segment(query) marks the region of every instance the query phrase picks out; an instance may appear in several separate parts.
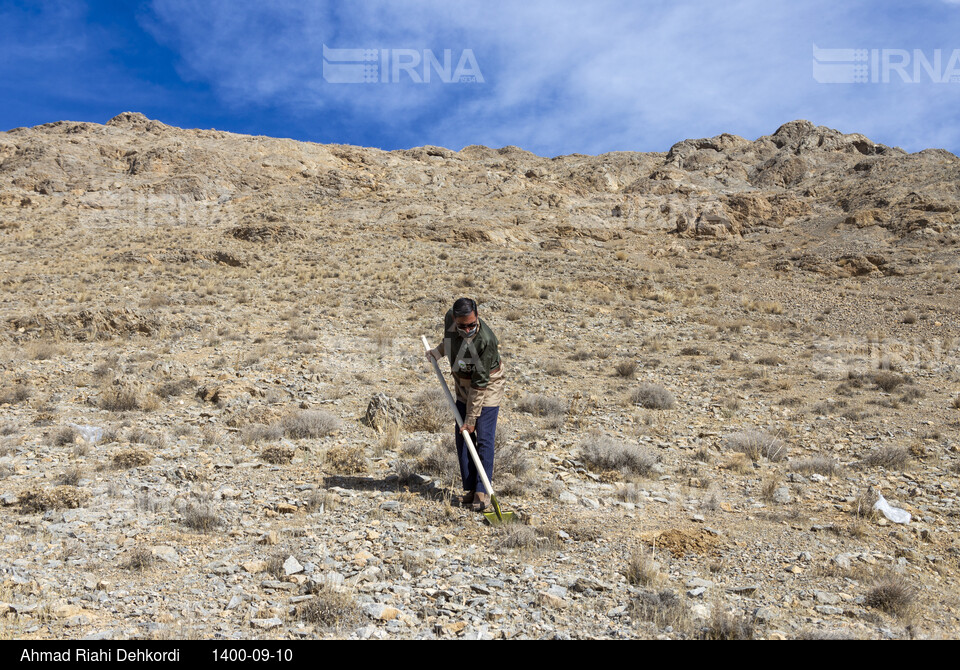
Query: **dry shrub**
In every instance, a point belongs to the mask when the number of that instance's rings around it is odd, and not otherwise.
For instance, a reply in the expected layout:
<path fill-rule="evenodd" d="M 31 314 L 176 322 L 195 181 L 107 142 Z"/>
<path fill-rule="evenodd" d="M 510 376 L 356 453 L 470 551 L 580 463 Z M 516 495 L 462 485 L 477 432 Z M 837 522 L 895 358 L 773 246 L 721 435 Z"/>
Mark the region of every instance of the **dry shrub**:
<path fill-rule="evenodd" d="M 112 459 L 113 466 L 118 469 L 126 469 L 143 466 L 148 464 L 154 459 L 151 453 L 141 449 L 131 448 L 115 453 Z"/>
<path fill-rule="evenodd" d="M 903 390 L 899 399 L 902 402 L 913 402 L 923 398 L 926 396 L 926 392 L 921 388 L 915 385 L 908 385 Z"/>
<path fill-rule="evenodd" d="M 303 410 L 296 413 L 289 415 L 282 420 L 281 425 L 286 436 L 292 439 L 303 439 L 324 437 L 339 430 L 341 423 L 340 419 L 328 411 L 322 410 Z"/>
<path fill-rule="evenodd" d="M 772 502 L 774 499 L 774 494 L 779 487 L 782 481 L 778 473 L 774 473 L 762 480 L 761 489 L 761 499 L 767 502 Z"/>
<path fill-rule="evenodd" d="M 633 378 L 635 375 L 637 367 L 636 361 L 630 360 L 620 362 L 615 365 L 615 371 L 618 376 L 625 378 Z"/>
<path fill-rule="evenodd" d="M 637 586 L 654 586 L 664 579 L 663 575 L 660 571 L 661 567 L 659 563 L 643 553 L 633 553 L 628 560 L 624 569 L 624 574 L 628 583 Z"/>
<path fill-rule="evenodd" d="M 497 527 L 496 540 L 498 548 L 503 549 L 520 549 L 535 546 L 538 536 L 534 528 L 530 526 L 522 524 L 509 524 L 503 526 Z"/>
<path fill-rule="evenodd" d="M 252 424 L 245 427 L 241 433 L 241 442 L 248 446 L 263 442 L 274 442 L 282 438 L 284 434 L 284 428 L 278 424 L 264 425 L 266 424 Z"/>
<path fill-rule="evenodd" d="M 338 474 L 353 474 L 366 472 L 368 468 L 364 453 L 363 447 L 359 445 L 338 445 L 331 448 L 326 452 L 325 461 L 332 471 Z"/>
<path fill-rule="evenodd" d="M 630 609 L 633 616 L 640 620 L 652 622 L 659 628 L 671 626 L 675 629 L 685 628 L 689 620 L 689 614 L 680 596 L 673 589 L 664 589 L 657 591 L 650 589 L 644 589 L 637 592 L 630 605 Z"/>
<path fill-rule="evenodd" d="M 418 393 L 413 400 L 410 413 L 404 420 L 405 427 L 411 431 L 441 432 L 450 426 L 453 422 L 452 414 L 445 394 L 442 389 L 436 388 Z"/>
<path fill-rule="evenodd" d="M 295 449 L 283 446 L 270 446 L 261 451 L 260 458 L 266 462 L 271 464 L 278 465 L 289 464 L 292 460 L 295 453 Z"/>
<path fill-rule="evenodd" d="M 394 451 L 399 447 L 402 434 L 401 426 L 389 421 L 385 427 L 377 448 L 377 455 L 381 456 L 387 451 Z"/>
<path fill-rule="evenodd" d="M 165 399 L 182 395 L 185 391 L 192 391 L 196 386 L 196 382 L 188 378 L 177 380 L 168 380 L 159 384 L 153 388 L 153 394 L 159 397 Z"/>
<path fill-rule="evenodd" d="M 194 530 L 205 533 L 211 532 L 222 526 L 224 522 L 218 510 L 212 504 L 200 502 L 189 502 L 183 510 L 183 521 L 185 525 Z"/>
<path fill-rule="evenodd" d="M 117 412 L 130 411 L 152 411 L 157 409 L 161 405 L 158 397 L 152 394 L 142 395 L 134 390 L 121 388 L 111 392 L 107 392 L 101 397 L 99 405 L 101 409 Z"/>
<path fill-rule="evenodd" d="M 603 435 L 594 437 L 588 437 L 581 442 L 580 449 L 580 457 L 590 465 L 592 469 L 600 471 L 616 470 L 625 473 L 631 473 L 648 476 L 659 459 L 654 452 L 636 445 L 628 444 L 608 436 Z"/>
<path fill-rule="evenodd" d="M 641 385 L 630 394 L 630 403 L 647 409 L 664 410 L 675 408 L 676 403 L 675 399 L 671 392 L 661 385 L 645 383 Z"/>
<path fill-rule="evenodd" d="M 45 511 L 51 509 L 73 509 L 78 508 L 88 500 L 90 496 L 89 492 L 70 485 L 61 485 L 49 490 L 39 490 L 29 491 L 18 497 L 23 511 L 30 512 Z"/>
<path fill-rule="evenodd" d="M 401 559 L 401 564 L 404 571 L 415 576 L 425 572 L 432 563 L 432 559 L 425 553 L 418 551 L 412 551 L 408 550 L 403 552 Z"/>
<path fill-rule="evenodd" d="M 778 438 L 763 431 L 755 430 L 747 430 L 728 435 L 725 441 L 728 449 L 742 453 L 756 463 L 763 457 L 772 462 L 779 462 L 785 460 L 787 453 L 787 446 Z"/>
<path fill-rule="evenodd" d="M 75 487 L 78 485 L 84 474 L 81 468 L 74 466 L 67 469 L 61 476 L 58 483 L 62 485 L 74 486 Z"/>
<path fill-rule="evenodd" d="M 872 486 L 859 492 L 855 498 L 851 510 L 855 517 L 859 519 L 865 518 L 869 519 L 875 517 L 877 513 L 873 508 L 879 499 L 878 495 Z"/>
<path fill-rule="evenodd" d="M 320 586 L 313 589 L 313 598 L 297 605 L 295 612 L 295 616 L 298 620 L 328 629 L 341 630 L 350 627 L 359 623 L 361 619 L 360 609 L 352 595 L 348 592 L 325 586 Z"/>
<path fill-rule="evenodd" d="M 865 598 L 865 605 L 902 617 L 909 615 L 916 605 L 919 589 L 904 576 L 896 574 L 888 574 L 877 579 Z"/>
<path fill-rule="evenodd" d="M 516 441 L 512 440 L 500 442 L 499 438 L 495 442 L 494 475 L 494 479 L 507 474 L 523 479 L 531 471 L 532 466 L 523 447 Z"/>
<path fill-rule="evenodd" d="M 562 417 L 566 414 L 568 407 L 566 403 L 559 399 L 544 395 L 536 394 L 527 394 L 517 403 L 517 409 L 521 411 L 526 412 L 538 417 L 558 418 Z"/>
<path fill-rule="evenodd" d="M 63 351 L 62 347 L 55 343 L 46 341 L 38 341 L 28 344 L 24 350 L 28 358 L 35 361 L 49 360 L 61 355 Z"/>
<path fill-rule="evenodd" d="M 417 474 L 417 466 L 414 460 L 402 458 L 395 461 L 392 465 L 392 472 L 397 476 L 397 483 L 401 486 L 409 485 L 413 483 Z"/>
<path fill-rule="evenodd" d="M 616 493 L 617 499 L 624 502 L 637 503 L 642 499 L 641 489 L 635 482 L 630 482 L 625 484 L 618 486 Z"/>
<path fill-rule="evenodd" d="M 67 426 L 59 429 L 54 435 L 52 440 L 54 446 L 66 446 L 74 443 L 79 434 L 73 427 Z"/>
<path fill-rule="evenodd" d="M 29 399 L 32 393 L 31 388 L 25 385 L 16 385 L 11 388 L 7 387 L 0 391 L 0 405 L 7 404 L 14 405 Z"/>
<path fill-rule="evenodd" d="M 902 469 L 909 465 L 913 457 L 910 451 L 907 447 L 888 445 L 874 450 L 860 461 L 861 465 L 869 467 L 883 467 L 889 469 Z"/>
<path fill-rule="evenodd" d="M 326 490 L 317 488 L 311 491 L 311 492 L 304 504 L 305 509 L 309 512 L 327 512 L 336 508 L 340 500 L 337 495 Z"/>
<path fill-rule="evenodd" d="M 521 523 L 512 523 L 495 527 L 495 535 L 494 540 L 497 550 L 503 552 L 513 550 L 525 555 L 555 548 L 558 542 L 555 531 L 543 528 L 537 528 Z"/>
<path fill-rule="evenodd" d="M 723 468 L 739 474 L 745 474 L 751 470 L 752 461 L 745 453 L 738 452 L 731 455 L 729 459 L 720 466 Z"/>
<path fill-rule="evenodd" d="M 877 387 L 884 391 L 889 393 L 908 380 L 904 377 L 893 372 L 887 371 L 880 371 L 872 375 L 872 380 Z"/>
<path fill-rule="evenodd" d="M 156 496 L 149 492 L 146 492 L 137 497 L 136 502 L 137 509 L 151 513 L 155 513 L 166 507 L 166 501 Z"/>
<path fill-rule="evenodd" d="M 128 434 L 127 438 L 131 443 L 143 444 L 159 448 L 165 447 L 166 442 L 166 437 L 164 433 L 154 434 L 141 428 L 135 428 Z M 103 442 L 107 443 L 110 435 L 109 431 L 104 435 Z M 114 439 L 109 441 L 118 441 L 114 433 Z"/>
<path fill-rule="evenodd" d="M 834 459 L 824 456 L 815 456 L 802 459 L 792 463 L 790 467 L 792 471 L 804 474 L 819 474 L 825 476 L 836 476 L 842 472 L 842 468 Z"/>
<path fill-rule="evenodd" d="M 419 467 L 422 472 L 440 478 L 445 481 L 461 482 L 459 463 L 452 436 L 435 443 L 430 447 L 422 451 L 419 458 Z"/>
<path fill-rule="evenodd" d="M 493 483 L 497 492 L 507 496 L 523 496 L 535 486 L 530 477 L 533 466 L 524 447 L 521 442 L 517 440 L 514 432 L 508 429 L 499 429 L 496 434 L 494 444 L 495 453 L 494 462 Z"/>
<path fill-rule="evenodd" d="M 756 618 L 715 610 L 706 626 L 702 629 L 699 638 L 705 640 L 753 640 L 756 630 Z"/>
<path fill-rule="evenodd" d="M 144 547 L 138 547 L 133 549 L 127 554 L 127 558 L 122 565 L 124 569 L 141 571 L 142 572 L 155 566 L 157 560 L 152 551 Z"/>

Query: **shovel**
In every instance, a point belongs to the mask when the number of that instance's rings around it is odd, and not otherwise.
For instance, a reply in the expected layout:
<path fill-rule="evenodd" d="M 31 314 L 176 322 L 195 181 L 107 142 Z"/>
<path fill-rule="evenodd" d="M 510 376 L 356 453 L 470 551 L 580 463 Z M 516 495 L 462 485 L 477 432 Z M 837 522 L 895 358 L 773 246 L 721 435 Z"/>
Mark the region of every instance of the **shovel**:
<path fill-rule="evenodd" d="M 449 405 L 454 414 L 464 440 L 472 460 L 478 472 L 486 491 L 490 494 L 490 499 L 493 511 L 482 513 L 490 525 L 496 525 L 515 522 L 517 518 L 515 512 L 505 512 L 501 511 L 499 504 L 477 453 L 469 432 L 463 429 L 463 420 L 437 362 L 431 355 L 430 359 L 438 379 L 444 391 Z M 422 335 L 422 342 L 426 351 L 430 352 L 430 347 L 426 337 Z"/>

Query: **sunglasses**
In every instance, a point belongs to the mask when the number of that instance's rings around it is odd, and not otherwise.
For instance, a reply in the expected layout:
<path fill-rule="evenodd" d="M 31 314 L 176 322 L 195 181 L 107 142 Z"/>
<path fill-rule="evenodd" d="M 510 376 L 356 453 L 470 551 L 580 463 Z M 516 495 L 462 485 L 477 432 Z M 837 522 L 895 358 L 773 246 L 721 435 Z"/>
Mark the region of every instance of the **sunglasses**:
<path fill-rule="evenodd" d="M 464 330 L 469 331 L 478 325 L 479 321 L 475 321 L 471 323 L 460 323 L 456 324 L 456 328 Z"/>

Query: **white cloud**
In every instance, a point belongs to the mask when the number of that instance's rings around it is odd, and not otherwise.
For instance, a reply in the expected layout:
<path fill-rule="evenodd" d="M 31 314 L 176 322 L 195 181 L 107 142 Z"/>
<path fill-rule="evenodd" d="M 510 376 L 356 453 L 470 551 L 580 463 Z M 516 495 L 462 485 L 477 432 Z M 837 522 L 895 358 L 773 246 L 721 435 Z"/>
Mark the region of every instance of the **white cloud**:
<path fill-rule="evenodd" d="M 811 46 L 816 40 L 832 46 L 856 46 L 864 37 L 864 13 L 882 3 L 841 3 L 819 0 L 803 3 L 767 3 L 754 1 L 649 3 L 602 1 L 581 3 L 540 0 L 460 4 L 433 0 L 408 4 L 376 0 L 361 3 L 293 2 L 214 2 L 200 7 L 184 0 L 155 0 L 153 33 L 179 51 L 184 76 L 209 83 L 226 104 L 236 107 L 269 105 L 301 115 L 347 114 L 404 142 L 442 144 L 456 148 L 470 143 L 513 144 L 544 154 L 617 150 L 662 150 L 683 137 L 733 132 L 752 137 L 772 132 L 780 123 L 804 116 L 817 123 L 833 118 L 852 133 L 861 119 L 902 142 L 923 142 L 925 138 L 955 136 L 945 129 L 910 127 L 911 122 L 937 125 L 941 113 L 952 119 L 951 102 L 926 86 L 899 97 L 849 86 L 817 85 L 811 78 Z M 472 50 L 487 82 L 483 84 L 436 84 L 332 85 L 322 80 L 322 45 L 341 48 Z M 887 19 L 878 11 L 868 27 L 879 35 L 897 35 L 899 18 Z"/>

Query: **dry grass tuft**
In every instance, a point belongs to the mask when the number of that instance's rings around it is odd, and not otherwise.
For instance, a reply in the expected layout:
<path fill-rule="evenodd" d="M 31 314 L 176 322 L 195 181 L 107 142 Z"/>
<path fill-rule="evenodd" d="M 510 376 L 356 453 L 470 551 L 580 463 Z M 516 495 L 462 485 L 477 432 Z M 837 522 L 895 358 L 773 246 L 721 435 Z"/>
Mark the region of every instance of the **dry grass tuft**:
<path fill-rule="evenodd" d="M 368 468 L 363 447 L 359 445 L 340 445 L 330 448 L 325 455 L 325 462 L 334 473 L 341 474 L 353 474 L 367 472 Z"/>
<path fill-rule="evenodd" d="M 153 455 L 143 449 L 131 448 L 116 453 L 112 458 L 113 466 L 118 469 L 128 469 L 148 465 L 153 459 Z"/>
<path fill-rule="evenodd" d="M 11 388 L 7 387 L 0 391 L 0 405 L 7 404 L 14 405 L 28 400 L 32 396 L 32 391 L 30 387 L 25 385 L 16 385 Z"/>
<path fill-rule="evenodd" d="M 912 460 L 913 456 L 907 447 L 888 445 L 874 450 L 860 461 L 861 466 L 874 467 L 883 467 L 887 469 L 902 469 L 909 465 Z"/>
<path fill-rule="evenodd" d="M 282 426 L 278 424 L 267 425 L 263 424 L 252 424 L 243 428 L 241 435 L 241 442 L 248 446 L 264 442 L 274 442 L 282 438 L 284 434 L 284 430 Z"/>
<path fill-rule="evenodd" d="M 798 461 L 791 463 L 790 468 L 793 472 L 798 472 L 802 474 L 818 474 L 830 477 L 839 475 L 842 471 L 842 467 L 834 459 L 824 456 L 815 456 L 802 459 Z"/>
<path fill-rule="evenodd" d="M 188 527 L 199 532 L 206 533 L 211 532 L 221 527 L 224 523 L 218 511 L 211 503 L 189 502 L 182 512 L 184 524 Z"/>
<path fill-rule="evenodd" d="M 630 556 L 624 568 L 624 575 L 628 583 L 637 586 L 654 586 L 663 581 L 664 575 L 660 572 L 661 567 L 659 563 L 643 553 L 635 553 Z"/>
<path fill-rule="evenodd" d="M 395 423 L 390 422 L 385 427 L 383 433 L 377 446 L 377 455 L 381 456 L 387 451 L 394 451 L 399 448 L 402 432 L 401 426 Z"/>
<path fill-rule="evenodd" d="M 537 394 L 527 394 L 517 403 L 517 409 L 523 412 L 526 412 L 538 417 L 545 417 L 552 418 L 561 417 L 565 415 L 568 409 L 567 404 L 559 399 L 548 396 Z"/>
<path fill-rule="evenodd" d="M 18 498 L 23 511 L 30 512 L 45 511 L 51 509 L 77 509 L 88 500 L 90 496 L 89 492 L 70 485 L 61 485 L 49 490 L 40 490 L 28 491 Z"/>
<path fill-rule="evenodd" d="M 53 446 L 64 446 L 74 444 L 79 434 L 73 427 L 67 426 L 59 429 L 54 435 L 52 440 Z"/>
<path fill-rule="evenodd" d="M 851 511 L 857 519 L 867 519 L 874 518 L 877 513 L 873 508 L 879 499 L 878 495 L 872 486 L 859 492 L 853 502 Z"/>
<path fill-rule="evenodd" d="M 286 436 L 291 439 L 308 439 L 324 437 L 338 431 L 341 425 L 340 419 L 328 411 L 322 410 L 303 410 L 285 417 L 280 423 Z"/>
<path fill-rule="evenodd" d="M 761 485 L 761 499 L 766 502 L 773 502 L 775 493 L 782 483 L 782 479 L 778 473 L 773 473 L 764 479 Z"/>
<path fill-rule="evenodd" d="M 646 383 L 641 385 L 631 393 L 629 400 L 631 404 L 640 406 L 647 409 L 664 410 L 675 408 L 676 402 L 674 396 L 663 385 Z"/>
<path fill-rule="evenodd" d="M 522 549 L 535 546 L 538 540 L 538 535 L 533 527 L 522 524 L 510 524 L 498 528 L 496 534 L 496 541 L 498 548 L 507 550 L 512 549 Z"/>
<path fill-rule="evenodd" d="M 689 624 L 689 614 L 685 605 L 676 591 L 667 588 L 658 591 L 650 589 L 643 589 L 636 594 L 630 605 L 630 609 L 633 616 L 643 621 L 652 622 L 661 629 L 670 626 L 676 629 L 685 629 Z"/>
<path fill-rule="evenodd" d="M 872 380 L 877 387 L 886 392 L 891 392 L 908 380 L 902 376 L 893 372 L 887 371 L 881 371 L 876 373 L 872 376 Z"/>
<path fill-rule="evenodd" d="M 753 640 L 756 630 L 756 620 L 751 617 L 715 610 L 708 623 L 701 631 L 699 638 L 703 640 Z"/>
<path fill-rule="evenodd" d="M 127 554 L 127 558 L 122 565 L 123 569 L 136 570 L 142 572 L 151 568 L 156 565 L 157 560 L 152 551 L 144 547 L 138 547 L 133 549 Z"/>
<path fill-rule="evenodd" d="M 58 481 L 58 484 L 77 487 L 84 474 L 80 467 L 74 466 L 67 469 L 61 476 Z"/>
<path fill-rule="evenodd" d="M 262 450 L 260 454 L 261 459 L 270 464 L 279 465 L 289 464 L 292 460 L 295 454 L 295 450 L 289 447 L 279 446 L 271 446 Z"/>
<path fill-rule="evenodd" d="M 107 392 L 101 397 L 99 405 L 101 409 L 114 412 L 137 411 L 153 411 L 159 408 L 160 400 L 155 394 L 141 394 L 131 389 L 117 389 L 111 392 Z"/>
<path fill-rule="evenodd" d="M 437 388 L 418 393 L 413 400 L 410 413 L 404 420 L 404 427 L 410 431 L 441 432 L 449 427 L 454 422 L 444 393 L 441 389 Z"/>
<path fill-rule="evenodd" d="M 864 599 L 866 605 L 897 616 L 903 617 L 911 614 L 916 605 L 919 589 L 904 576 L 896 574 L 891 574 L 878 578 Z"/>
<path fill-rule="evenodd" d="M 778 438 L 763 431 L 755 430 L 747 430 L 728 435 L 725 441 L 728 449 L 744 454 L 754 462 L 758 462 L 762 457 L 772 462 L 779 462 L 785 460 L 787 456 L 787 446 Z"/>
<path fill-rule="evenodd" d="M 298 620 L 328 629 L 341 630 L 351 627 L 359 623 L 361 619 L 361 611 L 353 596 L 348 592 L 322 586 L 312 589 L 313 598 L 297 605 L 294 616 Z"/>
<path fill-rule="evenodd" d="M 608 436 L 603 435 L 594 437 L 588 437 L 581 442 L 579 456 L 590 465 L 592 469 L 601 472 L 611 470 L 649 476 L 658 460 L 658 456 L 652 451 L 633 444 L 628 444 Z"/>
<path fill-rule="evenodd" d="M 461 479 L 459 465 L 452 435 L 447 438 L 438 442 L 420 452 L 418 465 L 420 470 L 425 473 L 440 478 L 446 482 L 454 482 L 459 485 Z"/>

